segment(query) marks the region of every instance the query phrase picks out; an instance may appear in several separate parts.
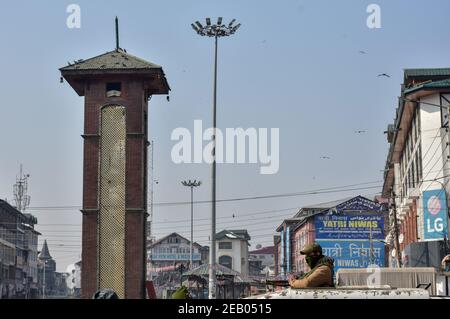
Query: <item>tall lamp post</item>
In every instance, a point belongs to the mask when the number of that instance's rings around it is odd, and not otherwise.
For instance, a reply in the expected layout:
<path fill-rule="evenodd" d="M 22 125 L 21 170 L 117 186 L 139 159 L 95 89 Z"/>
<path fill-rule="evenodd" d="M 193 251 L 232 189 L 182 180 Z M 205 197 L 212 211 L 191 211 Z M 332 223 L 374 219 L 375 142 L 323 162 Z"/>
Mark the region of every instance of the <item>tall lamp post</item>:
<path fill-rule="evenodd" d="M 216 134 L 216 112 L 217 90 L 217 58 L 218 38 L 221 37 L 229 36 L 235 33 L 241 24 L 234 25 L 236 19 L 233 19 L 228 25 L 222 24 L 222 17 L 219 17 L 216 24 L 212 24 L 210 18 L 206 18 L 206 25 L 204 26 L 198 21 L 191 24 L 192 28 L 201 36 L 214 37 L 215 41 L 214 70 L 213 95 L 213 140 L 212 163 L 212 210 L 211 221 L 212 225 L 211 229 L 210 240 L 211 245 L 210 249 L 209 272 L 209 299 L 215 299 L 216 278 L 215 274 L 216 262 L 216 249 L 215 245 L 216 223 L 216 154 L 215 150 L 216 142 L 215 138 Z"/>
<path fill-rule="evenodd" d="M 190 249 L 190 269 L 193 269 L 193 191 L 194 187 L 197 187 L 201 185 L 201 181 L 195 181 L 197 180 L 192 181 L 191 180 L 187 181 L 183 181 L 181 182 L 183 186 L 190 187 L 191 193 L 191 230 Z"/>
<path fill-rule="evenodd" d="M 43 290 L 42 295 L 43 299 L 45 299 L 45 295 L 46 283 L 46 271 L 45 267 L 46 269 L 47 260 L 44 260 L 43 273 Z"/>

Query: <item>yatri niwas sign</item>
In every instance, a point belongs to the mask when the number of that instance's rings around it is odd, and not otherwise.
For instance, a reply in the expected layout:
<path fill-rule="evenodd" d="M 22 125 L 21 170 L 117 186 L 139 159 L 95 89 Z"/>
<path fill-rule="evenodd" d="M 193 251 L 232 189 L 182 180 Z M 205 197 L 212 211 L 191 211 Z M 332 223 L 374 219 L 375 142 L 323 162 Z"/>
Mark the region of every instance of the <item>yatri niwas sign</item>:
<path fill-rule="evenodd" d="M 370 239 L 370 238 L 379 240 L 384 239 L 384 217 L 380 215 L 321 215 L 316 217 L 315 221 L 316 235 L 316 239 Z"/>
<path fill-rule="evenodd" d="M 376 241 L 373 242 L 356 240 L 357 241 L 340 241 L 318 240 L 317 242 L 322 246 L 323 252 L 326 255 L 334 259 L 335 272 L 341 268 L 364 268 L 370 265 L 377 265 L 381 267 L 384 267 L 385 248 L 383 243 Z"/>

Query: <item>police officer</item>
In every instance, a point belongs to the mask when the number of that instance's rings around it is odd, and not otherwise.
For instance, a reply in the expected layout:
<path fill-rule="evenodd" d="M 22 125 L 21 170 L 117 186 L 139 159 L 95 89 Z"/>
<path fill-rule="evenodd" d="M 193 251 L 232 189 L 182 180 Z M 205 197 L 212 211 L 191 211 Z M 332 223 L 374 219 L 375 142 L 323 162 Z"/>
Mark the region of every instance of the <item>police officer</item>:
<path fill-rule="evenodd" d="M 331 258 L 322 254 L 322 247 L 318 243 L 314 242 L 303 249 L 300 253 L 305 256 L 305 260 L 310 268 L 310 271 L 306 273 L 299 278 L 291 278 L 289 281 L 291 288 L 305 288 L 328 287 L 334 287 L 334 260 Z"/>

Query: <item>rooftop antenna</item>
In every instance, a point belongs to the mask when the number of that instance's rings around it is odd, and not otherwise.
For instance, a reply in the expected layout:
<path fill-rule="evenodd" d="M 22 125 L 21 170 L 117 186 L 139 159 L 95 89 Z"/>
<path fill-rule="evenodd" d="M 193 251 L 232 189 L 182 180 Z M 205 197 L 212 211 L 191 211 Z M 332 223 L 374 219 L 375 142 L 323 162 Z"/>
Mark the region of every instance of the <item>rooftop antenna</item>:
<path fill-rule="evenodd" d="M 116 41 L 116 51 L 120 50 L 119 49 L 119 31 L 118 18 L 116 15 L 115 21 L 115 25 Z"/>
<path fill-rule="evenodd" d="M 24 212 L 29 205 L 30 203 L 30 197 L 27 193 L 28 189 L 28 178 L 31 176 L 28 174 L 23 174 L 22 171 L 22 163 L 20 166 L 20 172 L 18 177 L 16 177 L 16 183 L 13 188 L 14 194 L 14 199 L 16 208 L 21 212 Z"/>

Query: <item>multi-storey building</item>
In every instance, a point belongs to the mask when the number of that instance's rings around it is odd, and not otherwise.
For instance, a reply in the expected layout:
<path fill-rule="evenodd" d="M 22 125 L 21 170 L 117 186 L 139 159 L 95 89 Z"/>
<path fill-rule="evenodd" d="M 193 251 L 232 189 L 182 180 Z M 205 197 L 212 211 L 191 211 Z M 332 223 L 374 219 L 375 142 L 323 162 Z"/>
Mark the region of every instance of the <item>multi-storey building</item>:
<path fill-rule="evenodd" d="M 190 267 L 189 263 L 190 261 L 190 241 L 177 233 L 172 233 L 154 242 L 148 247 L 147 256 L 147 265 L 148 279 L 156 276 L 158 272 L 168 270 L 183 265 L 187 271 Z M 197 243 L 193 243 L 193 268 L 197 267 L 205 262 L 205 254 L 202 252 L 206 249 Z"/>
<path fill-rule="evenodd" d="M 249 275 L 249 249 L 248 251 L 250 237 L 247 230 L 223 230 L 216 234 L 216 262 L 240 273 L 243 275 Z"/>
<path fill-rule="evenodd" d="M 24 243 L 26 262 L 25 272 L 27 277 L 26 280 L 26 284 L 27 298 L 33 299 L 38 297 L 39 292 L 38 291 L 39 287 L 38 286 L 38 236 L 42 234 L 38 232 L 34 229 L 34 225 L 37 224 L 37 218 L 30 214 L 24 214 L 25 218 L 24 231 Z"/>
<path fill-rule="evenodd" d="M 37 219 L 33 216 L 29 214 L 23 214 L 4 200 L 0 200 L 0 298 L 35 298 L 37 295 L 37 237 L 41 234 L 33 229 L 37 223 Z"/>
<path fill-rule="evenodd" d="M 263 247 L 249 252 L 249 257 L 250 275 L 263 275 L 272 276 L 274 273 L 274 268 L 275 260 L 274 262 L 275 246 L 269 246 L 267 247 Z"/>
<path fill-rule="evenodd" d="M 385 221 L 386 217 L 386 207 L 361 196 L 356 197 L 344 199 L 303 208 L 292 218 L 286 219 L 276 230 L 281 234 L 274 238 L 275 246 L 276 275 L 283 277 L 292 273 L 301 273 L 309 270 L 304 257 L 300 253 L 301 249 L 313 242 L 317 242 L 322 246 L 324 254 L 334 259 L 334 266 L 336 271 L 341 268 L 362 268 L 375 264 L 381 267 L 385 267 L 386 253 L 384 242 L 386 227 Z"/>
<path fill-rule="evenodd" d="M 441 257 L 448 248 L 448 197 L 450 176 L 449 157 L 450 153 L 448 108 L 450 104 L 450 68 L 446 69 L 408 69 L 404 71 L 404 79 L 396 112 L 395 123 L 388 126 L 387 137 L 390 145 L 384 175 L 383 196 L 391 199 L 392 204 L 390 212 L 390 232 L 387 240 L 393 249 L 390 258 L 390 266 L 438 266 Z"/>

